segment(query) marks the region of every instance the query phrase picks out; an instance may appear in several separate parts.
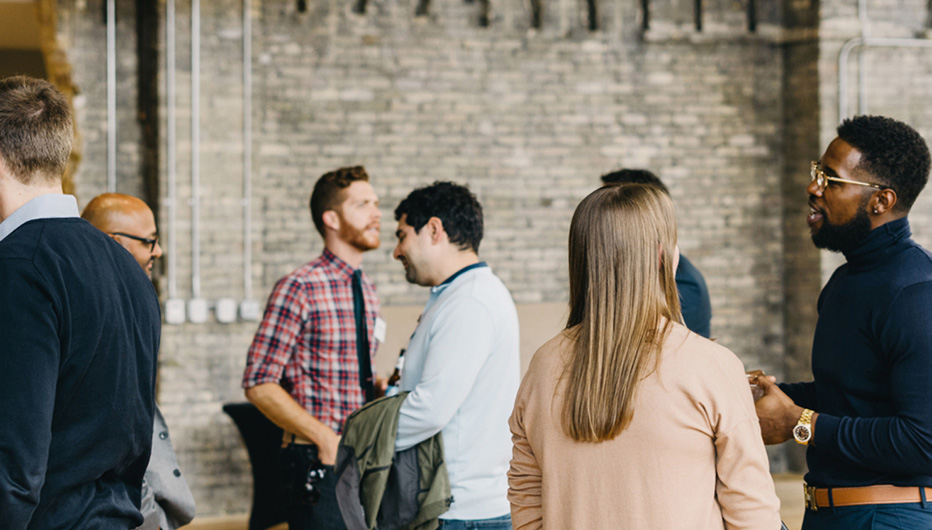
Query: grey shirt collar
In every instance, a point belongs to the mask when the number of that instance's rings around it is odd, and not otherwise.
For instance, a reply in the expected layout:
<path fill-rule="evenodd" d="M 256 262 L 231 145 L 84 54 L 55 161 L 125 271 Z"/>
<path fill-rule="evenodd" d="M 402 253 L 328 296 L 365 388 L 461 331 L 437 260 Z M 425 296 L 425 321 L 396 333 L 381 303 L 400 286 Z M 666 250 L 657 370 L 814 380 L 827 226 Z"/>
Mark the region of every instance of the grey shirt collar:
<path fill-rule="evenodd" d="M 0 224 L 0 242 L 23 224 L 36 219 L 61 218 L 75 218 L 79 216 L 76 198 L 72 195 L 52 193 L 42 195 L 31 200 L 15 211 Z"/>

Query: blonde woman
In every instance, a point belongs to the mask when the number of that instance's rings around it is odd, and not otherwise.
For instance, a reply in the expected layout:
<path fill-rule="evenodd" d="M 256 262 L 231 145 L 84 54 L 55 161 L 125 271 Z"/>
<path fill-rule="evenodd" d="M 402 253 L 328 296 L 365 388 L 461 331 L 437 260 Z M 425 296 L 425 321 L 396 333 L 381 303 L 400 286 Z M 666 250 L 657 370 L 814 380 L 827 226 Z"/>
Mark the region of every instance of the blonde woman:
<path fill-rule="evenodd" d="M 603 187 L 585 198 L 574 213 L 569 238 L 570 313 L 566 329 L 538 350 L 521 385 L 510 422 L 514 446 L 508 478 L 514 528 L 680 530 L 744 529 L 779 530 L 779 507 L 743 365 L 731 351 L 688 331 L 682 324 L 674 276 L 678 255 L 673 207 L 669 197 L 652 186 L 631 184 Z"/>

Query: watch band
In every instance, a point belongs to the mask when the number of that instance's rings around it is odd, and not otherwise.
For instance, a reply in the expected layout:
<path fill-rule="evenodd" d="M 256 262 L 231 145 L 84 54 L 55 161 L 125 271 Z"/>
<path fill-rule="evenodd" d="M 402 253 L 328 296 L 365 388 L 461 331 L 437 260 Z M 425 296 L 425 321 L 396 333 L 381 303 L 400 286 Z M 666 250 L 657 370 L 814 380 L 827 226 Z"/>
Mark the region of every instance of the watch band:
<path fill-rule="evenodd" d="M 812 439 L 813 431 L 811 421 L 814 411 L 809 409 L 804 409 L 797 423 L 794 427 L 792 433 L 796 442 L 802 445 L 808 445 Z"/>

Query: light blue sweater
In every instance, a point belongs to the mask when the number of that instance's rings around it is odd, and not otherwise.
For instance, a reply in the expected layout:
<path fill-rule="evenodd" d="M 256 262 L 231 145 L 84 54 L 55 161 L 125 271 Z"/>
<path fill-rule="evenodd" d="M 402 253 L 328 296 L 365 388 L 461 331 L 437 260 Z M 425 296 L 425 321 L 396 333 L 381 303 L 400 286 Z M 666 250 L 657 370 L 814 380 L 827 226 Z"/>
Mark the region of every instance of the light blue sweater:
<path fill-rule="evenodd" d="M 481 519 L 502 516 L 511 512 L 507 496 L 507 472 L 512 451 L 511 437 L 508 422 L 520 381 L 519 330 L 516 308 L 508 290 L 486 265 L 482 264 L 456 275 L 450 282 L 434 287 L 405 354 L 405 363 L 400 383 L 401 390 L 411 392 L 401 408 L 396 441 L 399 450 L 413 446 L 441 431 L 443 438 L 445 456 L 454 501 L 444 519 Z"/>

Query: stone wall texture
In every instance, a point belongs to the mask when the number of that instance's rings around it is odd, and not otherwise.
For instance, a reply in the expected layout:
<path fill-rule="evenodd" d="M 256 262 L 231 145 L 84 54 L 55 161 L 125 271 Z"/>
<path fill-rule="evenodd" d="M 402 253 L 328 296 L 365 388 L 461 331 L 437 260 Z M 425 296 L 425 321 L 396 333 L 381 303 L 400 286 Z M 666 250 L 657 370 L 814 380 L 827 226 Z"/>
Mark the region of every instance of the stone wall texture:
<path fill-rule="evenodd" d="M 692 1 L 651 0 L 646 30 L 641 1 L 598 2 L 593 32 L 585 1 L 488 3 L 457 0 L 426 2 L 427 15 L 415 16 L 417 1 L 368 0 L 365 13 L 355 13 L 353 2 L 311 1 L 303 13 L 295 0 L 248 1 L 252 25 L 251 194 L 244 203 L 243 1 L 200 1 L 200 61 L 191 54 L 192 3 L 176 0 L 176 198 L 170 201 L 166 156 L 161 156 L 160 232 L 174 267 L 164 258 L 158 283 L 162 298 L 253 299 L 262 306 L 275 280 L 320 253 L 321 243 L 307 212 L 308 193 L 319 175 L 338 166 L 365 164 L 383 204 L 383 246 L 367 255 L 365 267 L 377 284 L 385 306 L 419 305 L 427 298 L 424 290 L 405 283 L 401 267 L 392 260 L 394 207 L 412 189 L 439 179 L 467 183 L 486 208 L 486 234 L 480 252 L 522 304 L 563 302 L 567 299 L 566 240 L 570 217 L 578 201 L 597 186 L 599 175 L 621 166 L 651 168 L 664 178 L 678 207 L 680 247 L 705 275 L 712 297 L 714 335 L 750 366 L 798 378 L 808 377 L 808 356 L 819 286 L 837 262 L 812 248 L 804 222 L 808 165 L 832 139 L 837 121 L 837 55 L 844 41 L 862 34 L 855 3 L 842 0 L 758 2 L 754 31 L 748 30 L 747 1 L 705 0 L 699 32 Z M 221 410 L 222 403 L 244 400 L 239 380 L 256 322 L 217 323 L 212 315 L 206 324 L 164 325 L 159 398 L 201 516 L 246 512 L 250 498 L 249 464 L 237 431 Z M 80 94 L 75 106 L 85 152 L 74 181 L 82 205 L 106 188 L 106 44 L 102 0 L 59 0 L 59 36 L 71 60 Z M 925 101 L 932 78 L 932 49 L 868 49 L 863 52 L 868 111 L 904 119 L 932 138 L 932 110 Z M 142 196 L 140 137 L 136 107 L 135 2 L 117 0 L 117 190 Z M 928 6 L 924 0 L 868 0 L 872 36 L 923 37 Z M 192 66 L 200 63 L 198 213 L 192 210 Z M 932 192 L 925 193 L 911 215 L 917 240 L 932 245 Z M 167 118 L 166 0 L 160 1 L 162 120 Z M 245 230 L 251 236 L 252 261 L 244 262 Z M 193 270 L 192 248 L 197 238 L 199 271 Z M 540 27 L 534 27 L 533 5 L 541 6 Z M 794 464 L 776 454 L 774 469 Z M 244 206 L 252 217 L 244 226 Z"/>

